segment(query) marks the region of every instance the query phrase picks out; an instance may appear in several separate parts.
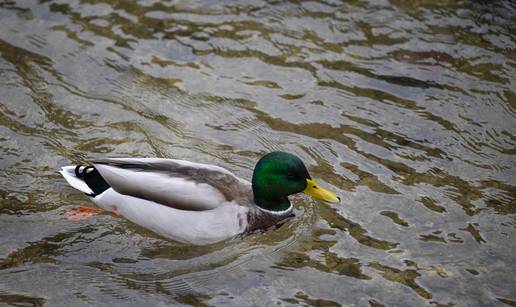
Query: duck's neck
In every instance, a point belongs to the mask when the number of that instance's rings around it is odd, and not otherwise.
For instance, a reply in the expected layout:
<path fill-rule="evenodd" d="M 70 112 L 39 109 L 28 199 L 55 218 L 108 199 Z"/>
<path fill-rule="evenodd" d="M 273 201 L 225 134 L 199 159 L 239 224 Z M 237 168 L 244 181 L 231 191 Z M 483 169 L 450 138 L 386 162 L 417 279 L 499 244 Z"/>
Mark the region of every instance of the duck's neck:
<path fill-rule="evenodd" d="M 275 197 L 269 194 L 263 189 L 253 187 L 254 201 L 257 206 L 262 209 L 265 210 L 277 213 L 280 213 L 288 210 L 291 208 L 291 204 L 287 196 L 283 196 Z"/>

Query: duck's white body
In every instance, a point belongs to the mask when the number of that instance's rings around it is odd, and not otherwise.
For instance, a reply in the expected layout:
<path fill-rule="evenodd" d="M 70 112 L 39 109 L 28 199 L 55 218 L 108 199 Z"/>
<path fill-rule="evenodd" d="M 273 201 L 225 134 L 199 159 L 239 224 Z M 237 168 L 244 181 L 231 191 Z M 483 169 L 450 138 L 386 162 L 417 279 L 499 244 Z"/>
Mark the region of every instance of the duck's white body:
<path fill-rule="evenodd" d="M 198 211 L 194 211 L 182 210 L 169 207 L 147 200 L 121 194 L 110 188 L 93 199 L 98 206 L 106 210 L 111 210 L 115 209 L 123 216 L 129 220 L 141 226 L 171 239 L 185 243 L 196 244 L 208 244 L 224 240 L 245 232 L 247 225 L 247 215 L 249 212 L 249 208 L 233 203 L 226 203 L 210 210 Z"/>
<path fill-rule="evenodd" d="M 71 186 L 91 196 L 94 202 L 103 209 L 116 211 L 131 221 L 164 236 L 177 241 L 198 245 L 214 243 L 263 226 L 271 226 L 291 215 L 292 208 L 278 214 L 262 210 L 254 205 L 251 183 L 237 177 L 225 169 L 215 166 L 180 160 L 152 158 L 128 158 L 124 159 L 110 159 L 95 161 L 93 165 L 111 187 L 96 196 L 85 180 L 76 176 L 75 166 L 64 166 L 60 172 Z"/>

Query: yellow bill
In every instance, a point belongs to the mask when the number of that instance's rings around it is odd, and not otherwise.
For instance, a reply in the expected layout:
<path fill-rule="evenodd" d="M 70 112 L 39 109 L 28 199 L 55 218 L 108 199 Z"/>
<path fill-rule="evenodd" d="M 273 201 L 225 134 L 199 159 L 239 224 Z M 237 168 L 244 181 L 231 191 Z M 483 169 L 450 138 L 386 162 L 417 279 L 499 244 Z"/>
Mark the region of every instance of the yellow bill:
<path fill-rule="evenodd" d="M 336 196 L 337 195 L 333 192 L 329 190 L 325 189 L 318 185 L 315 181 L 311 179 L 307 179 L 307 186 L 305 190 L 303 192 L 306 194 L 324 201 L 332 203 L 336 203 L 340 202 L 340 198 Z"/>

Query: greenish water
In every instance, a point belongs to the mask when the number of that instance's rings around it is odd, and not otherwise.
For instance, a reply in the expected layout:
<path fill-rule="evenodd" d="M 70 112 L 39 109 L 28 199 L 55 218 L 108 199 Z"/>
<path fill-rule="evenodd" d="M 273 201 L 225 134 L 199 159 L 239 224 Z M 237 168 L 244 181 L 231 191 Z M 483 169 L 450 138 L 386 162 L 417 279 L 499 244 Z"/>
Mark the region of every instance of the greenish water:
<path fill-rule="evenodd" d="M 200 305 L 431 306 L 446 305 L 469 306 L 516 305 L 516 20 L 516 5 L 510 1 L 277 1 L 229 2 L 28 0 L 0 2 L 0 304 L 23 306 L 117 306 Z M 65 216 L 75 205 L 89 202 L 85 196 L 69 187 L 56 171 L 62 166 L 101 157 L 170 157 L 220 165 L 249 180 L 254 164 L 266 151 L 285 150 L 300 155 L 317 181 L 336 190 L 344 202 L 333 206 L 302 196 L 294 197 L 296 217 L 281 228 L 210 246 L 194 247 L 166 240 L 123 219 L 104 215 L 82 222 L 69 222 Z"/>

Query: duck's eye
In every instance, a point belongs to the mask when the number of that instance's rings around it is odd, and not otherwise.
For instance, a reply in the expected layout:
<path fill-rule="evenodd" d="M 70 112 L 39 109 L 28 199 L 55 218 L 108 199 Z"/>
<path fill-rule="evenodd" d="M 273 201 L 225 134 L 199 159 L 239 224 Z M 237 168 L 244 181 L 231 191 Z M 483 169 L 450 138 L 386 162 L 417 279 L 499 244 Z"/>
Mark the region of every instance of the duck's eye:
<path fill-rule="evenodd" d="M 287 173 L 287 178 L 290 179 L 296 179 L 296 175 L 293 173 Z"/>

